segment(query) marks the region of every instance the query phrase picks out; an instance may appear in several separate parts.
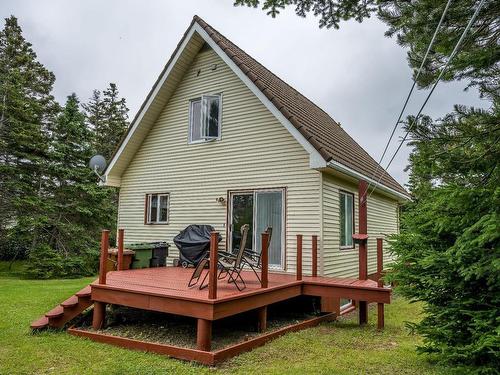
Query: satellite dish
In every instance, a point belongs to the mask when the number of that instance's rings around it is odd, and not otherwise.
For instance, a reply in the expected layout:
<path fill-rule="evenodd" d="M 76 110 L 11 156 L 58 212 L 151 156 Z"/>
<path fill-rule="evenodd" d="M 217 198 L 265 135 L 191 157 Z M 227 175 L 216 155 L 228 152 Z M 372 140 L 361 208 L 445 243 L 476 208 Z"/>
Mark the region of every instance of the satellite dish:
<path fill-rule="evenodd" d="M 107 164 L 105 158 L 101 155 L 95 155 L 90 159 L 89 164 L 89 166 L 100 179 L 101 181 L 105 182 L 105 180 L 101 174 L 105 169 Z"/>

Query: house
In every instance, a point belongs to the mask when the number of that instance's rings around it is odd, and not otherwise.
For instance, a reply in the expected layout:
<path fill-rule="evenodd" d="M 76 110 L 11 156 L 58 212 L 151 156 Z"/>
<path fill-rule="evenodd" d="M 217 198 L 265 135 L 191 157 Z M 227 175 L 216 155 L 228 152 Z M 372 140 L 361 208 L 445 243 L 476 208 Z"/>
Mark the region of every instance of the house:
<path fill-rule="evenodd" d="M 119 187 L 118 225 L 126 231 L 126 243 L 165 240 L 171 243 L 174 236 L 190 224 L 212 224 L 223 236 L 221 247 L 230 249 L 236 244 L 240 225 L 251 224 L 251 234 L 248 245 L 259 251 L 261 234 L 268 225 L 274 228 L 269 256 L 270 266 L 279 271 L 294 272 L 296 258 L 295 247 L 296 233 L 304 234 L 303 268 L 308 271 L 311 260 L 311 235 L 318 235 L 318 273 L 324 276 L 355 277 L 358 273 L 358 252 L 352 238 L 358 227 L 358 185 L 361 180 L 369 183 L 376 188 L 368 199 L 368 234 L 370 238 L 396 233 L 399 226 L 398 205 L 408 198 L 408 193 L 368 155 L 328 114 L 259 63 L 196 15 L 140 109 L 105 172 L 105 185 Z M 376 268 L 375 241 L 368 240 L 368 274 L 374 273 Z M 170 257 L 177 258 L 177 250 L 171 246 Z"/>

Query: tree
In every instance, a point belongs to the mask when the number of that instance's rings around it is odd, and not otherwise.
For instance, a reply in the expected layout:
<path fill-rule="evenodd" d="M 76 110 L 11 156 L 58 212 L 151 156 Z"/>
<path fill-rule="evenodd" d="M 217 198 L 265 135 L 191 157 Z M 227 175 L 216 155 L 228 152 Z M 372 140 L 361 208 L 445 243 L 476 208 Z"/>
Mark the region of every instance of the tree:
<path fill-rule="evenodd" d="M 399 45 L 409 48 L 408 59 L 411 68 L 415 69 L 419 67 L 446 4 L 447 0 L 421 0 L 408 2 L 389 0 L 263 0 L 263 7 L 272 17 L 276 17 L 281 9 L 294 5 L 296 14 L 304 18 L 310 12 L 319 17 L 319 27 L 339 28 L 340 22 L 354 19 L 360 22 L 374 13 L 388 25 L 387 36 L 396 36 Z M 500 11 L 497 2 L 493 0 L 486 0 L 479 13 L 476 21 L 468 35 L 465 43 L 447 70 L 444 80 L 466 79 L 479 86 L 483 95 L 498 95 L 500 68 L 498 63 L 500 56 L 500 48 L 498 44 Z M 418 81 L 420 87 L 426 87 L 432 84 L 454 47 L 480 0 L 460 0 L 452 1 L 423 72 Z M 235 5 L 259 6 L 260 0 L 236 0 Z"/>
<path fill-rule="evenodd" d="M 43 220 L 45 205 L 44 197 L 47 189 L 47 181 L 44 177 L 44 172 L 49 162 L 48 158 L 50 125 L 58 111 L 58 106 L 51 94 L 55 76 L 37 61 L 37 57 L 30 44 L 24 38 L 16 18 L 12 16 L 5 20 L 5 27 L 0 33 L 0 235 L 2 254 L 33 248 L 36 244 L 39 234 L 37 225 L 32 225 Z M 21 250 L 18 241 L 11 241 L 12 228 L 21 224 L 24 229 L 20 230 L 23 245 Z"/>
<path fill-rule="evenodd" d="M 401 293 L 413 301 L 425 301 L 425 315 L 422 321 L 411 326 L 425 338 L 419 351 L 439 354 L 439 358 L 449 363 L 466 368 L 467 372 L 496 373 L 500 365 L 500 250 L 500 172 L 497 167 L 500 156 L 500 105 L 499 96 L 500 62 L 499 28 L 500 10 L 496 1 L 486 0 L 458 53 L 445 72 L 444 80 L 466 80 L 468 87 L 477 86 L 481 96 L 490 101 L 491 107 L 486 110 L 456 106 L 451 113 L 438 120 L 423 116 L 418 119 L 409 117 L 406 124 L 416 123 L 414 127 L 405 126 L 411 137 L 410 175 L 409 188 L 414 199 L 404 207 L 401 223 L 401 233 L 390 240 L 397 260 L 393 266 L 392 280 L 396 280 Z M 286 6 L 295 5 L 296 14 L 304 17 L 309 11 L 320 17 L 320 26 L 338 28 L 341 20 L 355 19 L 360 21 L 374 13 L 389 26 L 386 36 L 396 37 L 399 44 L 408 49 L 408 62 L 414 72 L 420 66 L 426 50 L 445 7 L 446 0 L 423 0 L 407 1 L 385 0 L 374 1 L 340 0 L 264 0 L 263 7 L 273 18 Z M 417 83 L 421 87 L 429 87 L 434 83 L 475 10 L 479 6 L 480 0 L 453 0 Z M 236 0 L 236 5 L 259 6 L 259 0 Z"/>
<path fill-rule="evenodd" d="M 119 97 L 119 93 L 116 84 L 110 83 L 108 88 L 102 93 L 95 89 L 89 103 L 84 105 L 87 121 L 94 134 L 94 148 L 96 152 L 102 155 L 109 161 L 113 155 L 116 148 L 119 144 L 128 127 L 128 110 L 125 99 Z"/>
<path fill-rule="evenodd" d="M 494 373 L 500 366 L 500 339 L 499 335 L 500 295 L 500 174 L 498 167 L 500 156 L 500 112 L 497 105 L 490 111 L 457 106 L 454 112 L 435 122 L 425 116 L 411 132 L 413 151 L 410 157 L 410 187 L 414 199 L 406 205 L 402 218 L 402 232 L 391 240 L 392 249 L 397 259 L 394 265 L 392 279 L 398 282 L 398 290 L 413 301 L 424 301 L 425 316 L 422 321 L 411 326 L 424 337 L 424 344 L 419 350 L 423 352 L 437 353 L 441 359 L 458 366 L 475 366 L 469 372 Z"/>

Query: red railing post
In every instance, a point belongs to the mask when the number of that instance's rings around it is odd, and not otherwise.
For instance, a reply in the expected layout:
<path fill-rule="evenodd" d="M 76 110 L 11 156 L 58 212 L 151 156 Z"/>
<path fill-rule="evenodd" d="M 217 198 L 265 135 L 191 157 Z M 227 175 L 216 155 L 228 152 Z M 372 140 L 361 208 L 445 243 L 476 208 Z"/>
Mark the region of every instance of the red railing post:
<path fill-rule="evenodd" d="M 359 234 L 363 235 L 367 235 L 367 195 L 368 185 L 366 181 L 360 180 L 358 185 L 359 215 Z M 367 280 L 368 276 L 367 257 L 367 239 L 360 241 L 359 248 L 359 280 Z M 359 301 L 359 324 L 364 326 L 368 321 L 368 305 L 366 301 Z"/>
<path fill-rule="evenodd" d="M 209 279 L 209 299 L 217 299 L 217 275 L 218 253 L 218 240 L 219 232 L 212 232 L 210 239 L 210 246 Z"/>
<path fill-rule="evenodd" d="M 303 236 L 301 234 L 297 234 L 297 247 L 296 266 L 296 277 L 297 281 L 303 280 L 302 279 L 302 240 Z"/>
<path fill-rule="evenodd" d="M 118 245 L 117 264 L 117 270 L 123 270 L 123 260 L 124 240 L 124 229 L 119 229 L 118 232 Z"/>
<path fill-rule="evenodd" d="M 367 190 L 368 186 L 366 181 L 360 179 L 358 189 L 359 211 L 359 234 L 367 234 Z M 359 280 L 367 280 L 368 276 L 367 265 L 367 241 L 362 241 L 359 245 Z"/>
<path fill-rule="evenodd" d="M 378 287 L 383 287 L 382 273 L 383 269 L 383 238 L 377 238 L 377 279 Z M 384 303 L 377 303 L 377 329 L 383 329 L 385 324 L 384 311 Z"/>
<path fill-rule="evenodd" d="M 381 238 L 377 238 L 377 278 L 378 286 L 381 287 L 383 286 L 382 276 L 383 266 L 383 239 Z"/>
<path fill-rule="evenodd" d="M 269 240 L 269 234 L 268 232 L 265 232 L 261 233 L 261 287 L 263 288 L 267 288 L 268 286 L 268 268 L 269 260 L 268 256 Z"/>
<path fill-rule="evenodd" d="M 109 240 L 109 230 L 102 230 L 101 237 L 101 251 L 100 255 L 99 274 L 99 284 L 106 284 L 106 264 L 108 256 Z"/>
<path fill-rule="evenodd" d="M 312 276 L 315 277 L 317 276 L 318 261 L 317 258 L 317 235 L 313 235 L 312 238 Z"/>

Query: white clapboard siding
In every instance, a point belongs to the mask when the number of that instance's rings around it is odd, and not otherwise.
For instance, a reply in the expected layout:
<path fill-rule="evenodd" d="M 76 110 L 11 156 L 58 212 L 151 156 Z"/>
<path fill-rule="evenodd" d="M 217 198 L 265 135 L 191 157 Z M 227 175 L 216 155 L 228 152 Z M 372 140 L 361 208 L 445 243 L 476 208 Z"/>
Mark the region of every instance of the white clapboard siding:
<path fill-rule="evenodd" d="M 298 232 L 304 235 L 304 273 L 310 266 L 310 241 L 311 235 L 320 233 L 320 208 L 319 204 L 320 172 L 309 169 L 309 155 L 303 148 L 211 49 L 203 49 L 195 58 L 121 177 L 119 208 L 119 226 L 125 229 L 125 243 L 165 240 L 172 244 L 170 256 L 177 257 L 177 250 L 171 241 L 176 234 L 190 224 L 212 224 L 226 239 L 226 207 L 215 200 L 220 197 L 226 198 L 228 190 L 286 187 L 286 269 L 293 272 L 295 268 L 295 237 Z M 189 100 L 207 93 L 222 93 L 222 140 L 213 142 L 188 145 L 188 132 Z M 170 193 L 169 223 L 165 225 L 144 225 L 145 193 Z"/>
<path fill-rule="evenodd" d="M 323 224 L 323 242 L 322 246 L 324 263 L 323 272 L 325 276 L 358 277 L 358 247 L 351 249 L 340 249 L 340 225 L 339 190 L 349 191 L 354 194 L 355 218 L 355 227 L 357 232 L 359 223 L 358 208 L 358 185 L 342 180 L 337 177 L 324 173 L 322 178 Z M 397 201 L 386 198 L 374 193 L 369 199 L 367 207 L 368 211 L 368 274 L 376 272 L 376 238 L 398 232 L 398 217 L 397 213 L 398 207 Z M 388 263 L 390 259 L 388 246 L 384 242 L 384 263 Z"/>

